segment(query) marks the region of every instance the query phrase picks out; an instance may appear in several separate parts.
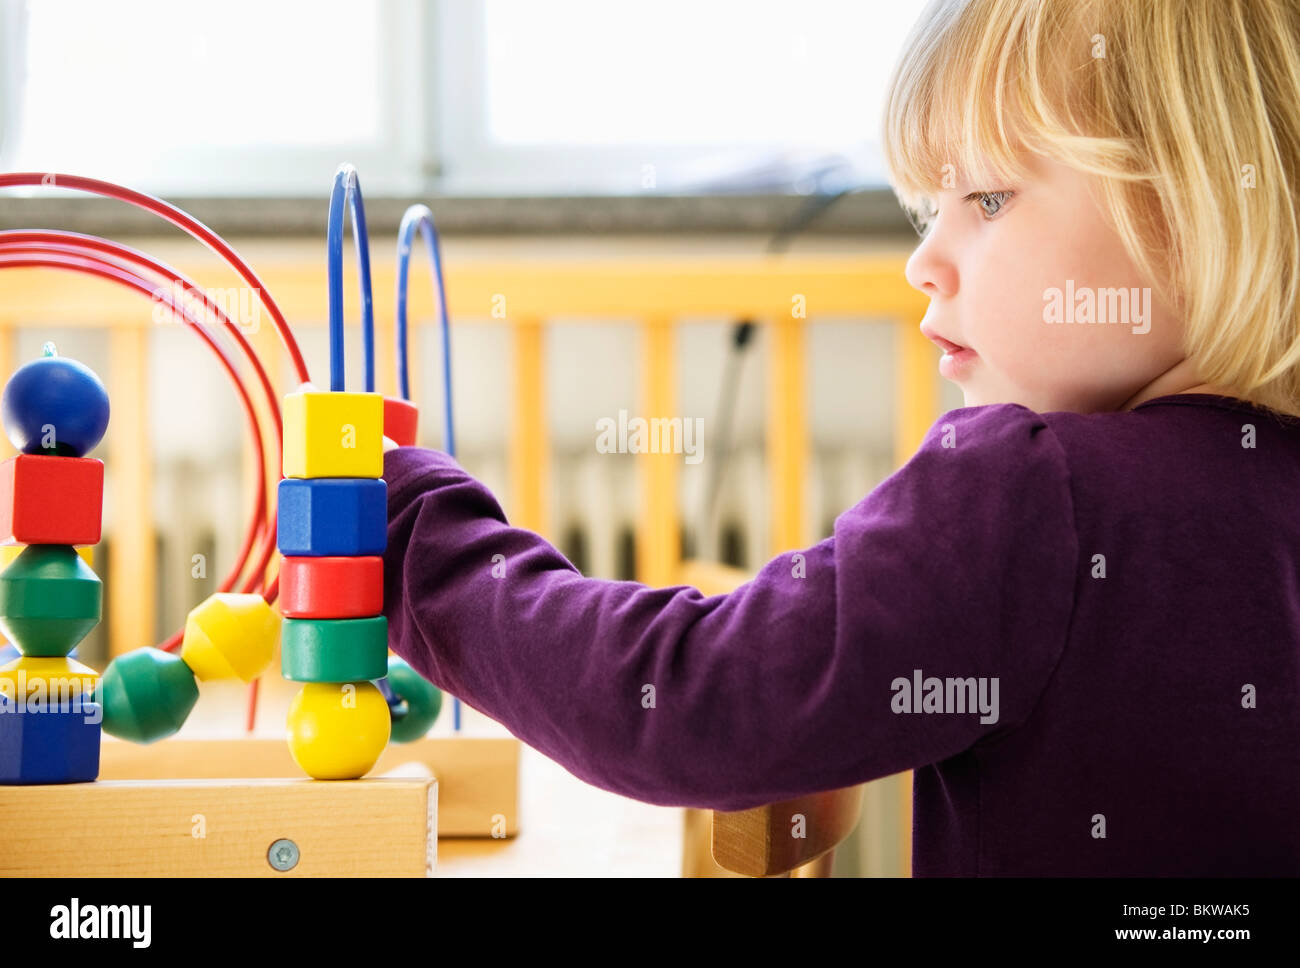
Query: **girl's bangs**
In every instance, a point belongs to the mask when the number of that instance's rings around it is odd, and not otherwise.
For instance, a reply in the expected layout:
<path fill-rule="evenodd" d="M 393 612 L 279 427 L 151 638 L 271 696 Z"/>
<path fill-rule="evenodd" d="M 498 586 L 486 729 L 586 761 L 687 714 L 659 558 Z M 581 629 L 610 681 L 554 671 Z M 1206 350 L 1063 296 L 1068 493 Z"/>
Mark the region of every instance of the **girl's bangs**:
<path fill-rule="evenodd" d="M 927 9 L 913 29 L 892 80 L 884 114 L 883 155 L 890 179 L 904 207 L 921 216 L 933 210 L 935 196 L 941 190 L 1000 190 L 1024 175 L 1026 151 L 1047 153 L 1045 146 L 1062 137 L 1069 138 L 1054 102 L 1065 92 L 1059 58 L 1043 56 L 1045 35 L 1041 6 L 1003 0 L 938 0 Z"/>

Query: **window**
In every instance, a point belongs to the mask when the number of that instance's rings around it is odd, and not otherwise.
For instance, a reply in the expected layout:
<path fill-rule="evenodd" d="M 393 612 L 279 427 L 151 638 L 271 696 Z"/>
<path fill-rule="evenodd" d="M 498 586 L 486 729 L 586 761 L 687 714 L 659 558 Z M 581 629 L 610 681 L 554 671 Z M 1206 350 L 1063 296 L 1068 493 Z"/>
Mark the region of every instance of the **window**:
<path fill-rule="evenodd" d="M 127 5 L 65 0 L 1 0 L 3 106 L 0 163 L 6 169 L 61 170 L 92 174 L 172 195 L 277 194 L 320 196 L 340 161 L 356 163 L 368 194 L 605 194 L 802 191 L 882 181 L 877 140 L 885 83 L 922 0 L 872 4 L 849 0 L 660 0 L 646 5 L 602 0 L 317 0 L 295 3 L 134 0 Z"/>
<path fill-rule="evenodd" d="M 311 3 L 269 3 L 262 0 L 180 3 L 163 0 L 131 0 L 130 4 L 56 0 L 27 3 L 5 0 L 5 34 L 18 39 L 21 55 L 8 66 L 3 161 L 7 170 L 63 171 L 92 175 L 170 194 L 322 194 L 341 160 L 356 163 L 367 187 L 418 190 L 423 136 L 420 108 L 406 118 L 401 90 L 407 65 L 412 5 L 374 0 L 315 0 Z"/>
<path fill-rule="evenodd" d="M 486 0 L 472 4 L 444 4 L 440 9 L 441 162 L 447 184 L 474 191 L 554 192 L 565 194 L 798 189 L 801 174 L 825 169 L 855 182 L 881 180 L 876 143 L 885 86 L 902 40 L 921 9 L 918 0 L 883 5 L 840 0 L 805 0 L 801 2 L 656 0 L 653 4 L 621 4 L 590 0 Z"/>

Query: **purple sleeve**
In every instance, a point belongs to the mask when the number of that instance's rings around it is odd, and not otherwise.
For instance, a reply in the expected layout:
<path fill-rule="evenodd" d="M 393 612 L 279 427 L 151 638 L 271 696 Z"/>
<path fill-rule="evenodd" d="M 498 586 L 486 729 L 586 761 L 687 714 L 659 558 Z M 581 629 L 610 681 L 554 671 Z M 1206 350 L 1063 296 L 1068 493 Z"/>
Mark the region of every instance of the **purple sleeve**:
<path fill-rule="evenodd" d="M 833 536 L 799 552 L 782 553 L 731 594 L 706 597 L 687 585 L 665 588 L 583 577 L 555 547 L 533 532 L 510 526 L 492 493 L 443 452 L 404 447 L 385 455 L 390 518 L 385 566 L 385 606 L 392 649 L 432 682 L 510 729 L 511 733 L 597 787 L 655 804 L 734 810 L 853 784 L 942 760 L 1021 724 L 1031 712 L 1063 649 L 1072 606 L 1078 552 L 1068 471 L 1060 445 L 1039 415 L 1016 404 L 954 409 L 939 419 L 911 460 L 835 521 Z M 996 679 L 997 714 L 908 714 L 899 707 L 928 676 Z"/>

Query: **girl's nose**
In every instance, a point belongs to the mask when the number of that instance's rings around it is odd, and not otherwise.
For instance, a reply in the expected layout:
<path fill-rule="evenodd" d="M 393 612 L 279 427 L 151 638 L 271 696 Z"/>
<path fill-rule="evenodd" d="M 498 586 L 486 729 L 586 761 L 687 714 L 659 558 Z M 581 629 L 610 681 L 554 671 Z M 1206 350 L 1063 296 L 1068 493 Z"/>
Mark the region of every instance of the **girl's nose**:
<path fill-rule="evenodd" d="M 909 258 L 905 270 L 905 277 L 911 286 L 931 297 L 955 295 L 958 281 L 956 268 L 938 234 L 938 225 L 932 225 L 927 234 Z"/>

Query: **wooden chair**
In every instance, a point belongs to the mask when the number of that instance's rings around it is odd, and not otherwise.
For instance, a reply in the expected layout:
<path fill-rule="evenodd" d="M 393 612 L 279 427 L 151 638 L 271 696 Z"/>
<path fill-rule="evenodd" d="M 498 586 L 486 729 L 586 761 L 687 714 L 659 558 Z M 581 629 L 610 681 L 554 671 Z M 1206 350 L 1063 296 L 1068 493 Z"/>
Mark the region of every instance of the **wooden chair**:
<path fill-rule="evenodd" d="M 861 785 L 804 796 L 742 811 L 709 811 L 687 810 L 683 872 L 685 876 L 734 875 L 757 877 L 830 877 L 836 847 L 852 833 L 861 815 L 863 790 Z M 726 594 L 752 578 L 744 571 L 710 562 L 686 561 L 681 564 L 678 582 L 698 588 L 705 595 Z M 716 869 L 703 856 L 706 848 Z"/>
<path fill-rule="evenodd" d="M 747 876 L 830 877 L 835 848 L 853 832 L 861 816 L 863 787 L 857 786 L 817 793 L 742 811 L 713 811 L 711 847 L 713 858 L 722 868 Z"/>

